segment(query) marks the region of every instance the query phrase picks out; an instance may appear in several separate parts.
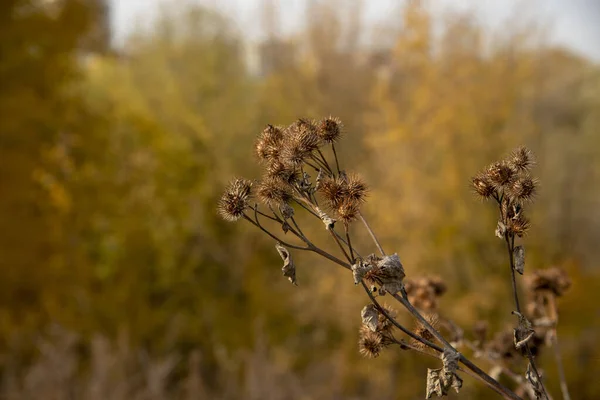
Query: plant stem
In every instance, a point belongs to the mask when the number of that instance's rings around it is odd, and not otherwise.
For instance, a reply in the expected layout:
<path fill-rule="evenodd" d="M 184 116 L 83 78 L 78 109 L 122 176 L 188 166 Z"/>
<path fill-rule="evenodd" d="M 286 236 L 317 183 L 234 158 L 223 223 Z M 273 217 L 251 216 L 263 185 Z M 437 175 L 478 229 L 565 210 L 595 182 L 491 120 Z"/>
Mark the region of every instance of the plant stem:
<path fill-rule="evenodd" d="M 492 389 L 504 397 L 515 400 L 523 400 L 509 389 L 504 386 L 490 376 L 474 364 L 463 355 L 458 352 L 460 361 L 470 370 L 481 378 Z M 363 287 L 370 299 L 376 306 L 381 313 L 395 326 L 414 339 L 439 352 L 443 352 L 445 349 L 421 337 L 399 324 L 381 307 L 364 282 L 365 281 L 361 281 Z M 408 304 L 412 310 L 416 313 L 415 317 L 421 321 L 428 329 L 431 328 L 430 332 L 446 347 L 456 351 L 418 312 L 409 302 L 396 294 L 394 297 L 398 299 L 403 304 Z"/>
<path fill-rule="evenodd" d="M 364 217 L 360 211 L 359 210 L 358 215 L 365 227 L 369 233 L 375 244 L 382 255 L 384 256 L 386 255 L 381 245 L 373 231 Z"/>
<path fill-rule="evenodd" d="M 334 156 L 336 164 L 336 168 L 339 176 L 341 170 L 340 169 L 338 158 L 334 143 L 332 143 L 332 149 Z"/>
<path fill-rule="evenodd" d="M 403 332 L 412 338 L 429 347 L 439 352 L 443 352 L 443 348 L 436 344 L 425 339 L 411 331 L 406 328 L 400 324 L 380 305 L 367 286 L 362 280 L 361 282 L 363 288 L 367 294 L 371 301 L 384 316 L 395 326 Z"/>
<path fill-rule="evenodd" d="M 505 233 L 505 239 L 507 246 L 508 255 L 511 272 L 512 287 L 516 310 L 517 312 L 521 313 L 517 289 L 516 280 L 514 261 L 514 234 L 509 237 L 509 233 Z M 548 399 L 548 395 L 544 384 L 541 379 L 541 377 L 538 370 L 532 353 L 528 343 L 525 343 L 525 349 L 527 357 L 537 379 L 540 385 L 542 390 L 543 398 Z"/>
<path fill-rule="evenodd" d="M 350 263 L 353 263 L 353 261 L 346 251 L 335 233 L 330 229 L 328 229 L 328 230 L 335 241 L 339 247 L 346 258 Z"/>
<path fill-rule="evenodd" d="M 345 233 L 347 241 L 347 243 L 346 243 L 349 249 L 351 258 L 351 262 L 354 263 L 355 257 L 354 258 L 354 253 L 349 233 L 349 229 L 348 224 L 344 224 Z"/>
<path fill-rule="evenodd" d="M 559 381 L 561 389 L 563 400 L 570 400 L 570 396 L 569 392 L 560 350 L 558 337 L 557 332 L 558 312 L 555 295 L 553 293 L 548 296 L 549 305 L 551 312 L 551 317 L 555 323 L 553 328 L 551 337 L 554 354 L 556 360 L 559 377 Z"/>

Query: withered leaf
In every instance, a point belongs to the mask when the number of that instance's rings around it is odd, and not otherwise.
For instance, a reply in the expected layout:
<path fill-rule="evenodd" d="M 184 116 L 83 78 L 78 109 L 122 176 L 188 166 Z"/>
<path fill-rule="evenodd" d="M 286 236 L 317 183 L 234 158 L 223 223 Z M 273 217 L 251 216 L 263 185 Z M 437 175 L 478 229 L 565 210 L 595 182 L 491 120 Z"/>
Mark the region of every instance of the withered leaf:
<path fill-rule="evenodd" d="M 507 229 L 505 224 L 501 221 L 498 221 L 497 228 L 496 226 L 495 234 L 498 238 L 503 239 L 504 239 Z"/>
<path fill-rule="evenodd" d="M 426 398 L 429 399 L 434 394 L 441 397 L 447 395 L 450 388 L 454 389 L 458 393 L 462 385 L 463 381 L 456 373 L 458 366 L 459 354 L 455 351 L 448 349 L 442 354 L 443 367 L 438 369 L 428 369 L 426 388 Z"/>
<path fill-rule="evenodd" d="M 542 397 L 543 391 L 541 382 L 538 379 L 535 373 L 532 368 L 530 363 L 529 362 L 526 372 L 526 378 L 530 384 L 533 389 L 536 399 L 542 399 Z"/>
<path fill-rule="evenodd" d="M 352 269 L 354 279 L 354 283 L 356 284 L 360 283 L 363 278 L 367 272 L 369 272 L 373 267 L 373 266 L 369 264 L 362 261 L 358 261 L 357 263 L 351 266 L 351 271 Z"/>
<path fill-rule="evenodd" d="M 391 294 L 395 294 L 401 290 L 403 286 L 403 280 L 405 276 L 404 270 L 398 255 L 395 252 L 393 255 L 384 257 L 379 261 L 377 262 L 376 269 L 377 273 L 376 274 L 377 278 L 381 281 L 381 288 L 382 290 Z"/>
<path fill-rule="evenodd" d="M 369 304 L 364 307 L 361 312 L 362 323 L 366 326 L 372 331 L 375 332 L 377 329 L 379 318 L 379 313 L 376 308 L 373 304 Z"/>
<path fill-rule="evenodd" d="M 514 256 L 515 269 L 519 274 L 523 275 L 524 271 L 525 261 L 525 254 L 524 249 L 522 246 L 519 246 L 515 247 L 513 252 Z"/>
<path fill-rule="evenodd" d="M 290 253 L 287 248 L 283 247 L 278 243 L 275 244 L 276 248 L 284 263 L 282 268 L 283 274 L 293 284 L 297 286 L 296 275 L 296 270 Z"/>

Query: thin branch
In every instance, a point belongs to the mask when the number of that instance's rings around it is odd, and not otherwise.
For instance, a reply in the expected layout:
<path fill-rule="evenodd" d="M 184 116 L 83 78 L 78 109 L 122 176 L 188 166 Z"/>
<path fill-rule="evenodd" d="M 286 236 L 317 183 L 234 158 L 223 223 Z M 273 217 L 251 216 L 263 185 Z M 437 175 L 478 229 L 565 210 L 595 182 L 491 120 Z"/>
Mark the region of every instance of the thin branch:
<path fill-rule="evenodd" d="M 353 258 L 350 257 L 343 246 L 335 233 L 330 229 L 328 229 L 328 230 L 335 241 L 338 245 L 344 255 L 348 261 L 352 264 L 353 262 Z"/>
<path fill-rule="evenodd" d="M 505 233 L 505 241 L 507 245 L 507 249 L 509 260 L 510 267 L 511 271 L 511 277 L 513 294 L 516 310 L 517 312 L 521 313 L 517 289 L 516 280 L 514 261 L 514 234 L 509 237 L 509 233 Z M 530 364 L 537 379 L 541 387 L 544 398 L 547 399 L 549 398 L 544 384 L 539 373 L 539 372 L 532 353 L 528 343 L 524 343 L 525 351 Z"/>
<path fill-rule="evenodd" d="M 245 219 L 260 229 L 265 233 L 278 242 L 282 245 L 293 249 L 302 250 L 313 250 L 308 247 L 303 247 L 291 244 L 282 240 L 263 227 L 260 223 L 256 222 L 249 217 L 244 213 L 243 215 Z"/>
<path fill-rule="evenodd" d="M 443 352 L 443 348 L 436 344 L 425 339 L 406 328 L 400 324 L 380 305 L 367 286 L 362 280 L 361 283 L 363 288 L 367 294 L 371 301 L 384 316 L 395 326 L 403 332 L 412 338 L 429 347 L 439 352 Z"/>
<path fill-rule="evenodd" d="M 369 233 L 375 244 L 382 255 L 384 256 L 386 255 L 379 241 L 373 231 L 360 211 L 359 210 L 358 215 L 365 227 Z"/>
<path fill-rule="evenodd" d="M 334 143 L 331 143 L 332 149 L 334 155 L 336 166 L 336 168 L 339 176 L 341 170 L 340 169 L 338 158 Z"/>
<path fill-rule="evenodd" d="M 354 258 L 354 253 L 349 233 L 349 229 L 348 224 L 344 224 L 345 233 L 347 241 L 347 243 L 346 243 L 349 249 L 352 262 L 353 263 L 354 263 L 355 257 Z"/>
<path fill-rule="evenodd" d="M 547 296 L 547 297 L 551 315 L 550 314 L 550 318 L 554 321 L 554 325 L 551 334 L 551 339 L 558 370 L 559 377 L 559 381 L 563 398 L 563 400 L 570 400 L 570 396 L 569 392 L 560 349 L 557 331 L 558 313 L 558 308 L 556 302 L 556 296 L 552 293 Z"/>

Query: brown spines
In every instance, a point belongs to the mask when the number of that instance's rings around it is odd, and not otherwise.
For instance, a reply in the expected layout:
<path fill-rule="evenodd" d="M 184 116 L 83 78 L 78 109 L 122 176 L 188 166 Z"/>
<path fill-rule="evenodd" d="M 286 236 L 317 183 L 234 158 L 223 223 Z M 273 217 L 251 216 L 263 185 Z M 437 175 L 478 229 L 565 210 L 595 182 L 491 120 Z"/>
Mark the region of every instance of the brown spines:
<path fill-rule="evenodd" d="M 524 175 L 514 180 L 507 189 L 506 193 L 510 198 L 514 202 L 522 203 L 529 201 L 533 199 L 536 193 L 537 184 L 537 180 L 528 175 Z"/>
<path fill-rule="evenodd" d="M 530 222 L 528 218 L 524 215 L 522 211 L 517 215 L 513 216 L 512 218 L 508 218 L 506 226 L 508 232 L 513 235 L 520 237 L 526 235 L 530 227 Z"/>
<path fill-rule="evenodd" d="M 516 172 L 508 163 L 504 162 L 495 162 L 487 168 L 486 173 L 487 177 L 491 183 L 495 185 L 497 189 L 503 188 L 510 184 L 515 176 Z"/>
<path fill-rule="evenodd" d="M 347 224 L 356 219 L 361 205 L 364 202 L 368 188 L 366 184 L 356 175 L 352 175 L 347 176 L 345 175 L 335 178 L 327 177 L 321 181 L 318 190 L 325 200 L 327 206 L 336 213 L 339 218 Z"/>
<path fill-rule="evenodd" d="M 495 192 L 495 188 L 487 175 L 483 173 L 481 173 L 472 178 L 472 186 L 475 193 L 483 199 L 487 199 L 491 197 Z"/>
<path fill-rule="evenodd" d="M 507 159 L 507 163 L 513 168 L 519 172 L 528 171 L 535 163 L 532 152 L 524 146 L 521 146 L 513 151 Z"/>
<path fill-rule="evenodd" d="M 248 202 L 251 197 L 252 182 L 248 180 L 240 178 L 238 178 L 231 181 L 219 201 L 218 206 L 218 212 L 226 221 L 235 221 L 242 217 L 244 211 L 248 205 Z"/>
<path fill-rule="evenodd" d="M 384 347 L 382 334 L 372 331 L 363 325 L 359 332 L 359 342 L 358 342 L 360 354 L 368 358 L 374 358 L 378 356 Z"/>
<path fill-rule="evenodd" d="M 274 177 L 266 176 L 260 182 L 257 187 L 256 192 L 259 199 L 264 203 L 270 206 L 278 206 L 283 203 L 288 203 L 292 199 L 292 195 L 289 189 L 282 180 Z"/>
<path fill-rule="evenodd" d="M 417 322 L 414 330 L 413 331 L 416 335 L 430 342 L 433 342 L 435 338 L 434 336 L 427 328 L 423 323 Z M 437 315 L 433 314 L 426 314 L 425 317 L 426 321 L 433 327 L 437 329 L 438 324 L 438 320 Z M 410 340 L 414 346 L 418 348 L 423 349 L 427 347 L 426 345 L 415 339 Z"/>
<path fill-rule="evenodd" d="M 346 183 L 342 178 L 338 178 L 325 177 L 321 182 L 319 187 L 318 192 L 322 195 L 326 202 L 328 207 L 333 210 L 337 209 L 340 206 L 347 196 L 347 190 Z"/>
<path fill-rule="evenodd" d="M 342 133 L 342 129 L 343 127 L 339 119 L 332 117 L 328 117 L 321 120 L 318 125 L 317 133 L 320 138 L 325 142 L 329 143 L 333 143 L 339 139 Z"/>
<path fill-rule="evenodd" d="M 287 164 L 298 167 L 311 155 L 313 151 L 317 150 L 321 142 L 320 138 L 317 134 L 317 130 L 313 123 L 304 119 L 300 119 L 287 128 L 286 137 L 283 143 L 281 154 L 281 160 Z"/>
<path fill-rule="evenodd" d="M 284 137 L 282 129 L 268 124 L 255 143 L 255 152 L 257 156 L 261 161 L 272 162 L 279 159 L 280 154 Z"/>

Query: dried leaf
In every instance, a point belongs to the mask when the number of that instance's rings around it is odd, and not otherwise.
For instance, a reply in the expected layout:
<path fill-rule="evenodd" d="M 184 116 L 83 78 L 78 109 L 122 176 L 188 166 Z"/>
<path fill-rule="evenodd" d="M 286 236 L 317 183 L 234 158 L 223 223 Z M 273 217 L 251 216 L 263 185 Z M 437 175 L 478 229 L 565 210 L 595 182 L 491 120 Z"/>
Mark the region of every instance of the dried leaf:
<path fill-rule="evenodd" d="M 503 239 L 504 239 L 507 229 L 505 224 L 501 221 L 498 221 L 497 227 L 495 231 L 495 234 L 498 238 Z"/>
<path fill-rule="evenodd" d="M 351 271 L 352 269 L 354 279 L 354 283 L 357 284 L 361 282 L 366 273 L 373 269 L 373 266 L 369 264 L 362 261 L 360 261 L 355 264 L 351 266 Z"/>
<path fill-rule="evenodd" d="M 515 269 L 519 274 L 523 275 L 524 271 L 525 261 L 525 254 L 524 249 L 522 246 L 519 246 L 515 247 L 513 252 L 514 256 Z"/>
<path fill-rule="evenodd" d="M 289 204 L 285 203 L 281 203 L 279 206 L 279 209 L 284 219 L 288 219 L 294 216 L 294 210 Z"/>
<path fill-rule="evenodd" d="M 458 368 L 459 353 L 450 349 L 446 349 L 442 356 L 443 367 L 439 369 L 428 369 L 426 389 L 426 398 L 428 399 L 434 394 L 441 397 L 447 395 L 450 388 L 454 389 L 458 393 L 462 385 L 463 381 L 455 372 Z"/>
<path fill-rule="evenodd" d="M 282 268 L 283 274 L 293 284 L 297 286 L 296 275 L 296 270 L 290 252 L 286 248 L 282 246 L 278 243 L 275 244 L 276 248 L 279 254 L 283 260 L 284 264 Z"/>
<path fill-rule="evenodd" d="M 379 314 L 376 308 L 373 304 L 369 304 L 364 307 L 361 312 L 362 323 L 366 326 L 374 333 L 377 329 L 379 318 Z"/>
<path fill-rule="evenodd" d="M 444 395 L 442 384 L 440 377 L 442 368 L 436 369 L 429 369 L 429 367 L 427 371 L 426 392 L 426 399 L 431 398 L 433 394 L 434 394 L 440 397 Z"/>
<path fill-rule="evenodd" d="M 532 368 L 530 363 L 529 362 L 526 372 L 525 376 L 526 378 L 530 384 L 534 392 L 536 399 L 542 399 L 543 397 L 542 398 L 543 391 L 541 382 L 538 379 L 535 373 Z"/>
<path fill-rule="evenodd" d="M 405 274 L 403 267 L 400 261 L 399 257 L 396 253 L 392 255 L 383 257 L 377 264 L 376 267 L 377 272 L 376 275 L 381 282 L 381 290 L 382 290 L 391 294 L 395 294 L 401 290 L 403 286 L 403 281 Z"/>
<path fill-rule="evenodd" d="M 523 315 L 516 311 L 511 312 L 519 318 L 519 323 L 517 328 L 513 330 L 513 338 L 514 344 L 516 349 L 519 349 L 526 345 L 533 337 L 535 333 L 533 326 L 529 320 Z"/>

